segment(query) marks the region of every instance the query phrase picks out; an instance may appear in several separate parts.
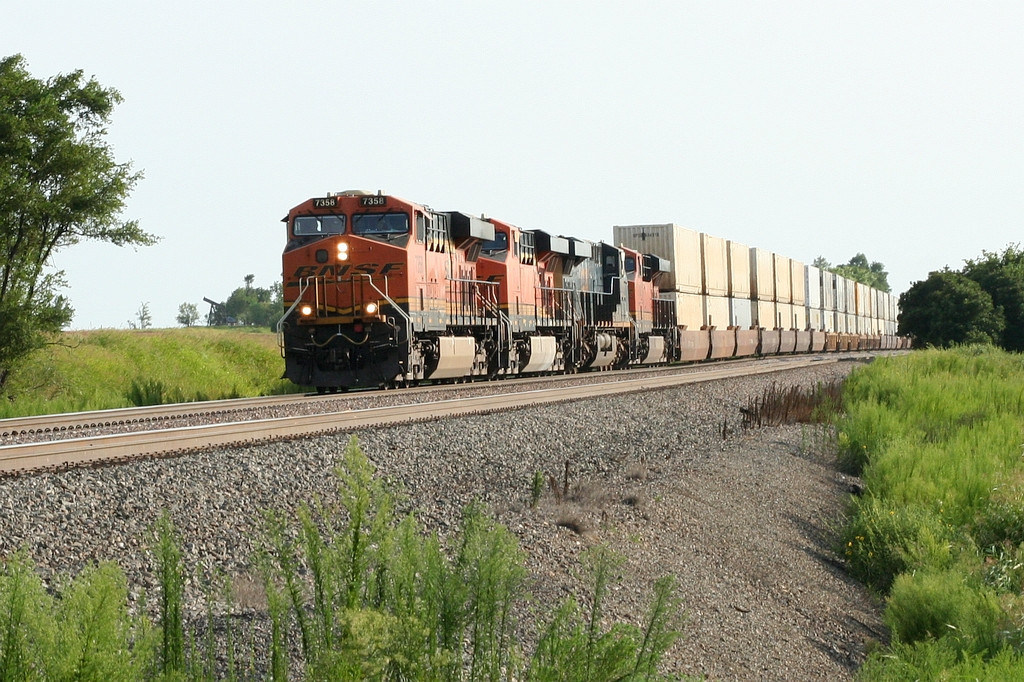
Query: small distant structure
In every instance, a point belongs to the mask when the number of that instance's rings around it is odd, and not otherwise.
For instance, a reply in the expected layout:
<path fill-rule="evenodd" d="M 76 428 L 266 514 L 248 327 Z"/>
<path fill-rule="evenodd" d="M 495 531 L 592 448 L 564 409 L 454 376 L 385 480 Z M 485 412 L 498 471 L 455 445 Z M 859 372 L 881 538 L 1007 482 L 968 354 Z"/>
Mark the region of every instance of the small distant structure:
<path fill-rule="evenodd" d="M 238 323 L 234 317 L 229 316 L 224 313 L 224 304 L 205 297 L 202 300 L 210 305 L 210 309 L 207 318 L 207 325 L 211 326 L 228 325 L 233 326 Z"/>

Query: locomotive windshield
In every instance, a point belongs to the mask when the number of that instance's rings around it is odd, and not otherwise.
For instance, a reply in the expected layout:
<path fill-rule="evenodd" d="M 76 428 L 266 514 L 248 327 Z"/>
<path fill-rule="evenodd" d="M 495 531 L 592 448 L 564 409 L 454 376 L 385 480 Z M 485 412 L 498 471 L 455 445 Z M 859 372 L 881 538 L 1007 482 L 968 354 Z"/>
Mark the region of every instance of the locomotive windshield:
<path fill-rule="evenodd" d="M 398 235 L 407 234 L 409 230 L 409 216 L 404 213 L 374 213 L 370 214 L 357 214 L 352 217 L 352 230 L 355 235 Z"/>
<path fill-rule="evenodd" d="M 343 234 L 345 231 L 345 215 L 324 215 L 322 216 L 299 216 L 294 219 L 293 228 L 293 233 L 297 236 L 316 235 Z"/>
<path fill-rule="evenodd" d="M 495 239 L 483 242 L 481 249 L 485 253 L 490 254 L 509 250 L 508 249 L 508 236 L 505 232 L 495 231 Z"/>

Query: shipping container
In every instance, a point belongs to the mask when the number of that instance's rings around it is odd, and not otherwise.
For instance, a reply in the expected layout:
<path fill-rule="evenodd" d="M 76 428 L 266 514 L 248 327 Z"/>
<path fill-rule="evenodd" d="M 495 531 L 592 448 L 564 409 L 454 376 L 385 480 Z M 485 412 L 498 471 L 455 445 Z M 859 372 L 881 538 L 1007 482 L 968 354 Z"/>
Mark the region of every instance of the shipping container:
<path fill-rule="evenodd" d="M 776 304 L 772 301 L 766 301 L 758 300 L 752 302 L 752 311 L 755 315 L 753 324 L 761 328 L 768 329 L 774 329 L 777 323 L 776 318 L 776 312 L 775 308 Z"/>
<path fill-rule="evenodd" d="M 774 261 L 776 297 L 776 301 L 780 303 L 793 303 L 792 290 L 792 270 L 790 258 L 779 254 L 774 254 Z"/>
<path fill-rule="evenodd" d="M 837 332 L 836 323 L 836 314 L 834 310 L 824 309 L 822 311 L 822 329 L 827 332 Z"/>
<path fill-rule="evenodd" d="M 762 249 L 750 248 L 750 292 L 752 300 L 769 302 L 776 300 L 774 267 L 774 253 Z M 775 324 L 762 324 L 759 326 L 772 328 Z"/>
<path fill-rule="evenodd" d="M 794 329 L 795 320 L 794 313 L 794 308 L 793 304 L 780 302 L 776 304 L 776 322 L 774 327 L 787 330 Z"/>
<path fill-rule="evenodd" d="M 694 294 L 701 293 L 703 274 L 700 251 L 700 233 L 674 224 L 639 225 L 614 226 L 613 233 L 615 245 L 623 245 L 646 254 L 654 254 L 671 262 L 671 271 L 662 277 L 661 286 L 663 290 Z"/>
<path fill-rule="evenodd" d="M 812 330 L 820 331 L 824 330 L 823 321 L 823 311 L 819 309 L 807 307 L 806 309 L 808 328 Z"/>
<path fill-rule="evenodd" d="M 814 266 L 805 266 L 803 275 L 805 292 L 805 305 L 810 308 L 822 308 L 822 293 L 821 270 Z"/>
<path fill-rule="evenodd" d="M 724 296 L 703 296 L 704 310 L 704 324 L 708 326 L 724 329 L 729 326 L 730 314 L 729 298 Z"/>
<path fill-rule="evenodd" d="M 751 268 L 750 249 L 745 245 L 737 242 L 729 241 L 728 246 L 729 262 L 728 266 L 729 272 L 729 288 L 728 295 L 733 297 L 750 299 L 751 290 Z"/>
<path fill-rule="evenodd" d="M 803 306 L 806 302 L 806 278 L 805 267 L 803 263 L 792 259 L 790 263 L 792 302 L 795 305 Z"/>
<path fill-rule="evenodd" d="M 852 280 L 846 279 L 846 284 L 845 288 L 846 296 L 846 309 L 847 314 L 856 314 L 857 310 L 856 303 L 856 283 Z"/>
<path fill-rule="evenodd" d="M 730 325 L 736 327 L 743 329 L 748 329 L 754 326 L 754 318 L 752 308 L 752 302 L 749 298 L 729 297 L 730 309 Z"/>
<path fill-rule="evenodd" d="M 836 274 L 828 271 L 823 270 L 820 272 L 821 280 L 821 308 L 826 311 L 836 311 Z"/>
<path fill-rule="evenodd" d="M 873 303 L 872 289 L 865 284 L 856 281 L 855 285 L 856 289 L 856 311 L 858 316 L 866 318 L 871 317 L 872 301 Z"/>
<path fill-rule="evenodd" d="M 807 310 L 805 306 L 801 304 L 792 304 L 792 328 L 798 330 L 804 330 L 808 329 L 807 314 Z"/>
<path fill-rule="evenodd" d="M 727 296 L 729 289 L 729 272 L 728 268 L 729 258 L 727 244 L 725 239 L 701 233 L 700 238 L 703 277 L 702 282 L 702 293 L 711 296 Z"/>
<path fill-rule="evenodd" d="M 703 295 L 678 292 L 663 292 L 663 297 L 672 301 L 674 305 L 677 324 L 691 330 L 697 330 L 704 326 L 704 316 Z"/>

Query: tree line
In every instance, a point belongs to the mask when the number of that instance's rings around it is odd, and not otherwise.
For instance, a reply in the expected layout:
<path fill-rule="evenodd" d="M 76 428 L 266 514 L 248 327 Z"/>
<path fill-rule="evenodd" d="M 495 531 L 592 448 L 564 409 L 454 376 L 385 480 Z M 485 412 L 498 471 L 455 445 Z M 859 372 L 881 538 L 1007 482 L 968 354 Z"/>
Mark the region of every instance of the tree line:
<path fill-rule="evenodd" d="M 983 343 L 996 345 L 1013 352 L 1024 352 L 1024 253 L 1019 244 L 1011 244 L 1000 253 L 984 251 L 979 258 L 966 260 L 963 268 L 955 271 L 947 267 L 930 273 L 926 280 L 915 282 L 900 298 L 899 333 L 912 336 L 919 345 L 946 347 L 959 344 Z"/>
<path fill-rule="evenodd" d="M 236 325 L 266 327 L 274 329 L 283 312 L 283 288 L 281 282 L 276 282 L 267 288 L 253 286 L 255 275 L 249 274 L 244 277 L 244 286 L 237 288 L 222 302 L 206 300 L 210 307 L 205 317 L 205 323 L 210 326 Z M 189 327 L 197 325 L 202 318 L 197 303 L 182 303 L 179 307 L 176 321 L 183 326 Z"/>

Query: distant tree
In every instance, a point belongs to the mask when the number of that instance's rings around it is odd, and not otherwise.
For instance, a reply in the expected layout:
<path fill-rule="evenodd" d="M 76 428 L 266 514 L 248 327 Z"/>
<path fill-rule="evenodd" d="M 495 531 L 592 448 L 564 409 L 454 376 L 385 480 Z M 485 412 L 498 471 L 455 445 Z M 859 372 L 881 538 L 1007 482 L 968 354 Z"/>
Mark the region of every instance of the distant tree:
<path fill-rule="evenodd" d="M 200 316 L 197 305 L 193 303 L 183 303 L 179 305 L 176 321 L 180 324 L 186 327 L 194 326 L 200 318 Z"/>
<path fill-rule="evenodd" d="M 844 265 L 838 265 L 831 268 L 832 271 L 849 279 L 865 284 L 881 291 L 887 292 L 891 290 L 887 280 L 888 274 L 881 262 L 869 262 L 863 253 L 858 253 Z"/>
<path fill-rule="evenodd" d="M 86 80 L 80 70 L 43 80 L 30 76 L 23 56 L 17 55 L 0 59 L 0 266 L 0 391 L 19 360 L 43 345 L 72 320 L 73 310 L 65 297 L 56 292 L 66 284 L 62 271 L 53 271 L 53 258 L 60 250 L 88 239 L 123 245 L 149 245 L 157 239 L 141 230 L 136 221 L 121 222 L 118 218 L 128 195 L 142 175 L 133 171 L 130 163 L 117 164 L 105 137 L 112 109 L 122 99 L 116 90 L 102 87 L 95 79 Z"/>
<path fill-rule="evenodd" d="M 1002 313 L 993 305 L 992 298 L 977 282 L 958 272 L 947 269 L 930 273 L 928 280 L 916 282 L 899 299 L 900 313 L 898 329 L 899 334 L 912 336 L 918 344 L 942 347 L 963 343 L 998 343 L 1004 328 Z"/>
<path fill-rule="evenodd" d="M 244 278 L 245 286 L 234 290 L 224 303 L 215 307 L 211 312 L 213 324 L 240 324 L 250 326 L 264 326 L 273 328 L 282 313 L 282 288 L 280 283 L 275 283 L 270 289 L 252 286 L 254 275 L 248 275 Z"/>
<path fill-rule="evenodd" d="M 135 321 L 129 321 L 129 327 L 132 329 L 140 329 L 144 330 L 150 327 L 152 320 L 148 303 L 142 302 L 136 313 Z"/>
<path fill-rule="evenodd" d="M 864 253 L 858 253 L 850 259 L 847 264 L 833 265 L 822 256 L 816 257 L 812 263 L 814 267 L 833 272 L 851 280 L 862 283 L 884 292 L 890 292 L 891 288 L 887 280 L 888 274 L 883 264 L 879 262 L 869 262 Z"/>
<path fill-rule="evenodd" d="M 963 274 L 976 282 L 991 296 L 994 306 L 1002 311 L 1005 324 L 999 343 L 1004 349 L 1015 352 L 1024 352 L 1024 250 L 1018 244 L 1008 246 L 1001 254 L 985 251 L 979 259 L 965 261 Z"/>

